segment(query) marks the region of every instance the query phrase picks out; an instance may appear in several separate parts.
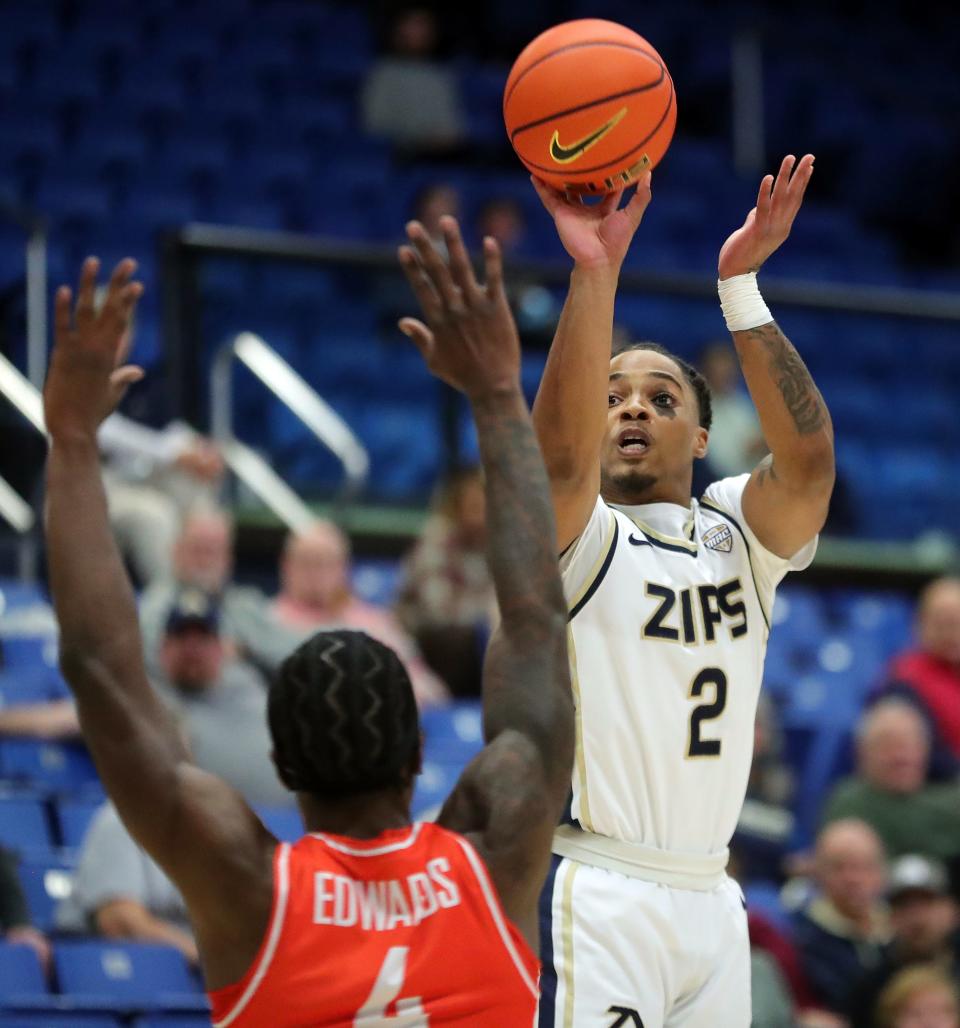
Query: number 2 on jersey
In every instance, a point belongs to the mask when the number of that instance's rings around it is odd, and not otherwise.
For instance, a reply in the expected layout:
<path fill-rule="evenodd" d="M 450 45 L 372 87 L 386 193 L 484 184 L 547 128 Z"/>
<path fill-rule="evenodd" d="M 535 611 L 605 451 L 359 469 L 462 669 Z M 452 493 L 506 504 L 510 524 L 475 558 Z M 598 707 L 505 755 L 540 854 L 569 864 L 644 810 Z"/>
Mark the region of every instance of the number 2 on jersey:
<path fill-rule="evenodd" d="M 407 955 L 410 947 L 396 946 L 388 951 L 369 996 L 354 1018 L 354 1028 L 429 1028 L 429 1018 L 422 1008 L 420 997 L 397 999 L 404 984 Z M 396 1001 L 396 1014 L 387 1015 L 387 1008 Z"/>
<path fill-rule="evenodd" d="M 717 739 L 704 739 L 701 735 L 703 722 L 718 718 L 723 713 L 727 698 L 727 679 L 725 674 L 720 668 L 708 667 L 700 671 L 691 683 L 689 694 L 691 699 L 702 697 L 706 687 L 714 686 L 714 697 L 712 701 L 699 704 L 691 713 L 686 757 L 719 757 L 722 743 Z"/>

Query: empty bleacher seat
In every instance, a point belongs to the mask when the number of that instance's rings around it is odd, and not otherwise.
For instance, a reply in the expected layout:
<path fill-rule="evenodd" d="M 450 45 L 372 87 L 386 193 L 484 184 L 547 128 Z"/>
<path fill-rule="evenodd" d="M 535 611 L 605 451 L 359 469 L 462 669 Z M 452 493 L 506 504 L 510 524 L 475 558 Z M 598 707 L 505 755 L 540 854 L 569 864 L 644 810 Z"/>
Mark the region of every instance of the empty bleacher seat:
<path fill-rule="evenodd" d="M 21 860 L 19 867 L 19 877 L 26 899 L 32 924 L 42 931 L 47 932 L 54 930 L 56 906 L 71 895 L 74 885 L 74 869 L 71 862 L 51 856 L 46 858 L 33 857 Z"/>
<path fill-rule="evenodd" d="M 386 607 L 391 606 L 396 598 L 399 586 L 400 566 L 397 561 L 368 559 L 358 559 L 353 561 L 351 571 L 351 580 L 354 592 L 364 601 Z"/>
<path fill-rule="evenodd" d="M 61 941 L 54 947 L 54 966 L 61 991 L 88 1006 L 94 1003 L 106 1009 L 162 1010 L 166 1009 L 201 1010 L 207 1006 L 197 978 L 191 973 L 182 954 L 170 947 L 141 943 L 121 943 L 94 941 Z"/>
<path fill-rule="evenodd" d="M 92 761 L 84 745 L 79 742 L 62 742 L 21 738 L 0 739 L 0 771 L 8 779 L 58 790 L 78 790 L 99 780 Z"/>
<path fill-rule="evenodd" d="M 480 704 L 467 701 L 462 701 L 452 705 L 427 709 L 421 714 L 421 725 L 424 736 L 425 759 L 440 762 L 465 764 L 483 747 L 483 734 L 482 711 Z"/>
<path fill-rule="evenodd" d="M 55 807 L 62 845 L 69 848 L 79 848 L 82 844 L 91 821 L 103 802 L 102 797 L 83 797 L 60 798 Z"/>
<path fill-rule="evenodd" d="M 0 671 L 0 709 L 19 705 L 41 703 L 54 698 L 59 692 L 55 677 L 48 669 L 40 669 Z M 0 641 L 0 653 L 3 653 L 2 641 Z"/>
<path fill-rule="evenodd" d="M 425 760 L 420 774 L 415 781 L 411 812 L 415 818 L 432 817 L 437 809 L 445 800 L 454 786 L 466 763 L 458 764 L 441 763 Z"/>
<path fill-rule="evenodd" d="M 34 797 L 11 794 L 0 795 L 0 845 L 25 854 L 48 853 L 53 843 L 47 811 L 43 802 Z"/>
<path fill-rule="evenodd" d="M 210 1028 L 211 1022 L 209 1018 L 200 1016 L 187 1016 L 172 1014 L 159 1014 L 136 1019 L 130 1028 Z M 0 1028 L 4 1028 L 1 1023 Z"/>
<path fill-rule="evenodd" d="M 302 819 L 299 812 L 296 808 L 268 807 L 257 806 L 256 812 L 268 830 L 281 841 L 294 842 L 303 836 L 304 830 Z"/>
<path fill-rule="evenodd" d="M 0 941 L 0 1006 L 7 1007 L 14 1006 L 21 1000 L 27 1001 L 45 996 L 48 992 L 38 955 L 32 947 L 21 945 L 13 945 Z"/>
<path fill-rule="evenodd" d="M 52 1012 L 34 1013 L 0 1014 L 0 1028 L 123 1028 L 123 1021 L 107 1015 L 72 1011 L 68 1013 L 56 1013 Z"/>

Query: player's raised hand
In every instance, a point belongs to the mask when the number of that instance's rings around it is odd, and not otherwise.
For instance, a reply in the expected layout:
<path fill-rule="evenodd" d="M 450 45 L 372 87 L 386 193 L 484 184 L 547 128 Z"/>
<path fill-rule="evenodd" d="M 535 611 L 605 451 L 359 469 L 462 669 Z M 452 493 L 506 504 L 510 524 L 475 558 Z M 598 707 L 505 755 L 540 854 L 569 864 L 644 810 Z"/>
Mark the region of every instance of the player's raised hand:
<path fill-rule="evenodd" d="M 520 357 L 519 339 L 503 286 L 502 263 L 499 247 L 492 238 L 485 238 L 483 245 L 485 286 L 477 282 L 456 219 L 446 216 L 440 222 L 449 256 L 449 265 L 440 255 L 421 224 L 415 220 L 407 225 L 407 234 L 411 244 L 399 247 L 399 261 L 419 302 L 424 321 L 408 317 L 400 319 L 399 327 L 419 348 L 431 373 L 471 397 L 506 388 L 517 388 L 519 381 Z"/>
<path fill-rule="evenodd" d="M 623 194 L 622 190 L 608 195 L 599 203 L 587 204 L 578 196 L 569 196 L 531 175 L 531 180 L 543 204 L 555 222 L 560 239 L 569 255 L 582 267 L 619 269 L 651 198 L 651 173 L 647 172 L 637 181 L 635 194 L 624 208 L 619 207 Z"/>
<path fill-rule="evenodd" d="M 761 183 L 756 206 L 748 215 L 744 224 L 727 239 L 720 252 L 718 264 L 719 277 L 723 279 L 758 270 L 771 254 L 777 250 L 788 237 L 794 220 L 799 211 L 814 168 L 814 156 L 808 153 L 798 163 L 793 155 L 785 156 L 775 180 L 773 175 L 766 175 Z"/>
<path fill-rule="evenodd" d="M 138 282 L 131 281 L 137 264 L 129 258 L 120 262 L 113 271 L 102 306 L 97 311 L 95 301 L 99 260 L 90 256 L 82 266 L 75 307 L 69 286 L 60 286 L 55 297 L 54 328 L 55 344 L 44 389 L 44 412 L 47 429 L 52 437 L 94 437 L 101 422 L 114 410 L 129 385 L 143 378 L 142 368 L 125 363 L 130 344 L 130 322 L 144 287 Z"/>

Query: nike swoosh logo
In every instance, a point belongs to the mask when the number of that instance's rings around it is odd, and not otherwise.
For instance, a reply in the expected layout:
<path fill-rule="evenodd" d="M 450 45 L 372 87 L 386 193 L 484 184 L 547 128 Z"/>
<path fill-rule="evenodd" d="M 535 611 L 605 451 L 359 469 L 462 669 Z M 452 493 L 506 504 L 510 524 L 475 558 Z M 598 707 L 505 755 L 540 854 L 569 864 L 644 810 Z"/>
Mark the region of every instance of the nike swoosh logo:
<path fill-rule="evenodd" d="M 637 546 L 651 546 L 652 544 L 647 540 L 638 538 L 635 534 L 631 534 L 628 538 L 628 542 L 632 545 Z"/>
<path fill-rule="evenodd" d="M 624 107 L 609 120 L 601 126 L 581 139 L 567 146 L 560 143 L 559 138 L 559 132 L 555 130 L 552 137 L 549 150 L 551 158 L 556 162 L 562 164 L 570 163 L 576 160 L 606 136 L 623 118 L 627 113 L 628 108 Z"/>

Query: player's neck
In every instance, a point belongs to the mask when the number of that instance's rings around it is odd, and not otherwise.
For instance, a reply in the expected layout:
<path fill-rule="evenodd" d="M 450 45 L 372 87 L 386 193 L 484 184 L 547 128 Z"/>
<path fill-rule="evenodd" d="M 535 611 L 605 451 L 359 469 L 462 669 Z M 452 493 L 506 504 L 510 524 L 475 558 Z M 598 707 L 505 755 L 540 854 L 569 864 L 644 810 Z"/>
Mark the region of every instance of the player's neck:
<path fill-rule="evenodd" d="M 685 474 L 681 474 L 670 478 L 644 474 L 628 475 L 611 475 L 601 472 L 601 496 L 606 503 L 622 506 L 634 506 L 660 503 L 677 505 L 689 511 L 692 501 L 692 468 Z"/>
<path fill-rule="evenodd" d="M 301 793 L 297 797 L 306 830 L 310 832 L 319 832 L 359 839 L 372 839 L 389 830 L 406 827 L 411 823 L 409 810 L 410 796 L 407 790 L 390 789 L 341 799 L 333 799 Z"/>
<path fill-rule="evenodd" d="M 690 489 L 675 489 L 659 487 L 655 485 L 649 489 L 637 491 L 626 489 L 622 489 L 612 486 L 602 488 L 602 498 L 606 503 L 622 506 L 638 506 L 659 503 L 676 505 L 687 510 L 691 509 L 692 497 Z"/>

